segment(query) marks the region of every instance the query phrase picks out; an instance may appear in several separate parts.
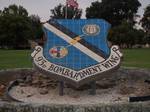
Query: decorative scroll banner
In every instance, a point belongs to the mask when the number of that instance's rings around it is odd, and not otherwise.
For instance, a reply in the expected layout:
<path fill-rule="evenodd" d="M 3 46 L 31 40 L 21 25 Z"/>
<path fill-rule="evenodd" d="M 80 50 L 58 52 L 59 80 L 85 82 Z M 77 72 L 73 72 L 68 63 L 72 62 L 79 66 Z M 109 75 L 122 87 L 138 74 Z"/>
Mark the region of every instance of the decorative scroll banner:
<path fill-rule="evenodd" d="M 111 71 L 118 66 L 119 66 L 121 60 L 122 54 L 119 50 L 118 46 L 113 46 L 111 47 L 111 51 L 109 57 L 110 58 L 108 58 L 102 62 L 98 64 L 88 67 L 84 69 L 82 69 L 78 71 L 76 71 L 72 69 L 65 67 L 52 63 L 46 59 L 43 55 L 43 48 L 39 46 L 36 46 L 35 49 L 31 55 L 33 59 L 33 63 L 36 64 L 34 65 L 43 71 L 45 71 L 49 73 L 56 74 L 58 78 L 59 76 L 64 77 L 71 80 L 72 81 L 77 83 L 83 80 L 93 76 L 102 74 L 106 72 Z"/>

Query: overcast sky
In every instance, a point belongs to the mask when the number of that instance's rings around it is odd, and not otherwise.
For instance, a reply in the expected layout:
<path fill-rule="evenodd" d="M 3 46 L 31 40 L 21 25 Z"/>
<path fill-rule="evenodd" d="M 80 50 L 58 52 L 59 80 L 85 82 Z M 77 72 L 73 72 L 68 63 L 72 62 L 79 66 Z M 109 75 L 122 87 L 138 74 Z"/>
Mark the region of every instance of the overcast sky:
<path fill-rule="evenodd" d="M 49 19 L 50 15 L 50 9 L 52 9 L 57 5 L 60 3 L 65 4 L 65 0 L 0 0 L 0 10 L 1 10 L 5 7 L 9 6 L 11 4 L 15 4 L 20 5 L 27 9 L 30 15 L 32 14 L 39 15 L 42 21 L 45 21 Z M 98 0 L 78 0 L 79 6 L 79 7 L 83 9 L 83 14 L 82 18 L 85 18 L 85 11 L 86 7 L 90 6 L 91 2 L 96 1 Z M 141 2 L 142 6 L 142 8 L 141 6 L 138 12 L 141 15 L 143 15 L 144 9 L 149 3 L 150 5 L 150 0 L 138 0 Z"/>

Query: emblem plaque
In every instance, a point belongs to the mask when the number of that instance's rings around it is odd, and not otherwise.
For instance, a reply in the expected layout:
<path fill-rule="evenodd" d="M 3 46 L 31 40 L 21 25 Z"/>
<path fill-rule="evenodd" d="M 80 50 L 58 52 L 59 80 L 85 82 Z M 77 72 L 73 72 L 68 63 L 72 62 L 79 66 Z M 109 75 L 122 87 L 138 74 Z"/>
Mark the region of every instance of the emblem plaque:
<path fill-rule="evenodd" d="M 118 68 L 119 68 L 121 60 L 122 54 L 120 51 L 118 46 L 113 46 L 109 47 L 107 42 L 107 38 L 108 32 L 110 28 L 110 24 L 104 20 L 100 19 L 87 19 L 89 20 L 83 19 L 75 20 L 61 19 L 57 19 L 55 20 L 51 20 L 43 25 L 43 29 L 45 33 L 45 38 L 46 36 L 47 40 L 44 45 L 45 46 L 36 46 L 35 49 L 31 55 L 33 59 L 33 62 L 36 68 L 42 72 L 43 72 L 48 75 L 59 80 L 62 80 L 75 85 L 76 87 L 94 80 L 98 80 L 100 75 L 101 76 L 107 74 Z"/>

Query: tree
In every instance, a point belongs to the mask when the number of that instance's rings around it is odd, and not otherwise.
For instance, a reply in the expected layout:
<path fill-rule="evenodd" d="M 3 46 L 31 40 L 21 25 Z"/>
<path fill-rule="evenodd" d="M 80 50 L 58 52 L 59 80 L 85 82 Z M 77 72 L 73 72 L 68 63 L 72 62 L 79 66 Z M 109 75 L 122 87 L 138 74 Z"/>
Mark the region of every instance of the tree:
<path fill-rule="evenodd" d="M 37 37 L 36 34 L 38 31 L 36 31 L 42 27 L 39 25 L 39 21 L 37 22 L 34 21 L 33 18 L 30 18 L 26 9 L 21 6 L 11 5 L 7 8 L 3 8 L 5 9 L 2 11 L 1 10 L 0 21 L 0 46 L 4 48 L 6 47 L 9 48 L 16 48 L 14 49 L 29 47 L 28 40 L 33 39 L 35 39 Z M 35 25 L 38 24 L 37 26 Z"/>
<path fill-rule="evenodd" d="M 142 26 L 145 30 L 146 31 L 148 32 L 150 29 L 150 3 L 145 10 L 143 17 L 141 20 Z"/>
<path fill-rule="evenodd" d="M 30 17 L 31 27 L 32 25 L 32 30 L 34 37 L 31 39 L 39 39 L 43 36 L 43 32 L 44 33 L 42 29 L 42 25 L 40 21 L 40 17 L 37 15 L 31 15 Z"/>
<path fill-rule="evenodd" d="M 112 24 L 112 26 L 115 26 L 120 25 L 123 20 L 125 20 L 129 22 L 134 23 L 134 17 L 138 10 L 139 6 L 141 6 L 140 2 L 137 0 L 102 0 L 102 2 L 96 1 L 97 2 L 92 2 L 91 6 L 86 9 L 86 17 L 89 18 L 101 18 L 106 20 Z"/>
<path fill-rule="evenodd" d="M 1 47 L 6 46 L 10 48 L 18 48 L 19 46 L 26 45 L 27 41 L 27 39 L 31 37 L 32 36 L 31 33 L 31 28 L 29 24 L 28 14 L 26 10 L 26 9 L 22 8 L 24 7 L 19 6 L 19 7 L 15 5 L 11 5 L 7 8 L 4 8 L 3 12 L 2 10 L 2 14 L 0 18 L 0 38 L 1 42 L 0 45 L 3 46 Z"/>
<path fill-rule="evenodd" d="M 7 8 L 7 7 L 4 8 L 3 13 L 5 15 L 11 15 L 20 16 L 27 17 L 28 15 L 28 13 L 26 9 L 21 6 L 11 5 Z"/>
<path fill-rule="evenodd" d="M 2 15 L 2 11 L 0 9 L 0 17 Z"/>
<path fill-rule="evenodd" d="M 66 7 L 67 9 L 67 19 L 80 19 L 82 14 L 82 10 L 80 9 L 71 7 L 65 6 L 61 4 L 59 4 L 59 5 L 55 7 L 55 8 L 51 10 L 52 15 L 50 17 L 53 19 L 64 19 L 66 15 Z"/>
<path fill-rule="evenodd" d="M 132 25 L 125 21 L 123 21 L 121 25 L 114 27 L 110 30 L 108 38 L 110 39 L 108 40 L 112 42 L 112 44 L 116 44 L 120 46 L 122 48 L 132 48 L 133 45 L 140 44 L 145 44 L 145 40 L 144 36 L 145 34 L 143 30 L 138 30 L 133 28 Z"/>
<path fill-rule="evenodd" d="M 146 43 L 149 43 L 150 45 L 150 4 L 146 7 L 143 17 L 140 22 L 142 23 L 142 26 L 146 32 L 146 36 L 145 37 Z"/>

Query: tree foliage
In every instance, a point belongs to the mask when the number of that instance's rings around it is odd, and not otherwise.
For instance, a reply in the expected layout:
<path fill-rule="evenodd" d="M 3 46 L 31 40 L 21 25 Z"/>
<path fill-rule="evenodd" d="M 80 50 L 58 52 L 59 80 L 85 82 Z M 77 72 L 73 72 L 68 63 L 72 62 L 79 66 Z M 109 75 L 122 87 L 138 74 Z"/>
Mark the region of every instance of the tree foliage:
<path fill-rule="evenodd" d="M 146 32 L 145 40 L 147 44 L 148 42 L 150 45 L 150 4 L 146 7 L 143 17 L 140 22 L 142 23 L 142 26 Z"/>
<path fill-rule="evenodd" d="M 102 2 L 96 1 L 97 2 L 92 2 L 91 6 L 86 9 L 86 17 L 89 18 L 101 18 L 106 20 L 112 24 L 112 26 L 115 26 L 120 25 L 123 20 L 127 20 L 129 22 L 134 23 L 134 17 L 138 10 L 139 6 L 141 6 L 140 2 L 137 0 L 102 0 Z"/>
<path fill-rule="evenodd" d="M 121 25 L 114 27 L 110 30 L 108 38 L 110 39 L 108 40 L 112 42 L 112 44 L 116 44 L 120 46 L 122 48 L 132 48 L 133 45 L 140 44 L 145 44 L 145 37 L 144 39 L 145 34 L 143 30 L 138 30 L 133 28 L 132 25 L 127 22 L 123 21 Z"/>
<path fill-rule="evenodd" d="M 67 19 L 80 19 L 82 14 L 82 10 L 80 9 L 75 8 L 62 5 L 63 4 L 59 4 L 59 5 L 55 7 L 55 8 L 51 10 L 52 15 L 50 17 L 53 19 L 64 19 L 66 16 L 66 8 L 67 10 Z"/>
<path fill-rule="evenodd" d="M 20 16 L 27 17 L 28 15 L 28 13 L 26 9 L 21 6 L 11 5 L 7 8 L 6 6 L 3 11 L 3 15 L 11 15 Z"/>
<path fill-rule="evenodd" d="M 147 31 L 150 31 L 150 3 L 145 10 L 143 17 L 141 20 L 142 26 L 145 30 L 145 31 L 149 32 Z"/>
<path fill-rule="evenodd" d="M 8 48 L 23 48 L 28 46 L 28 40 L 36 37 L 36 31 L 35 24 L 39 24 L 39 20 L 38 22 L 34 22 L 32 17 L 31 19 L 28 15 L 28 14 L 27 10 L 21 6 L 14 5 L 10 5 L 8 8 L 4 8 L 3 12 L 2 10 L 0 16 L 0 46 L 3 48 L 7 47 Z"/>
<path fill-rule="evenodd" d="M 40 21 L 40 17 L 37 15 L 32 15 L 29 17 L 30 19 L 32 30 L 33 35 L 34 35 L 32 39 L 39 39 L 43 36 L 43 32 L 44 33 L 42 29 L 42 25 Z"/>

